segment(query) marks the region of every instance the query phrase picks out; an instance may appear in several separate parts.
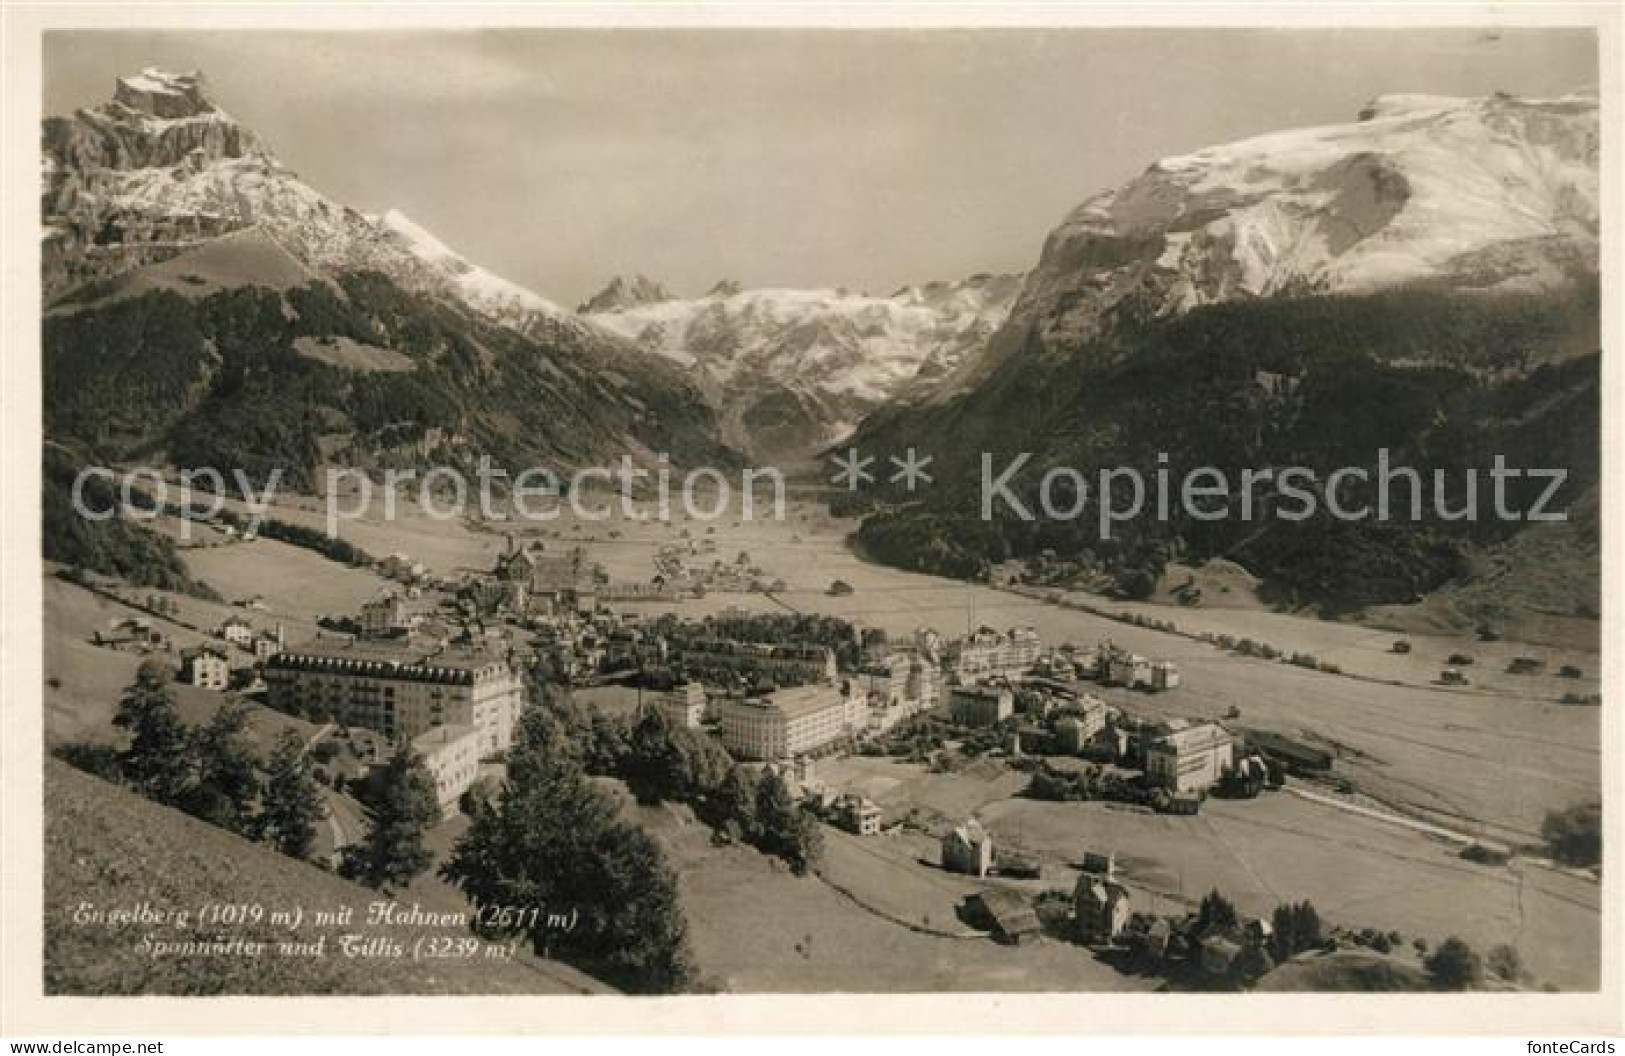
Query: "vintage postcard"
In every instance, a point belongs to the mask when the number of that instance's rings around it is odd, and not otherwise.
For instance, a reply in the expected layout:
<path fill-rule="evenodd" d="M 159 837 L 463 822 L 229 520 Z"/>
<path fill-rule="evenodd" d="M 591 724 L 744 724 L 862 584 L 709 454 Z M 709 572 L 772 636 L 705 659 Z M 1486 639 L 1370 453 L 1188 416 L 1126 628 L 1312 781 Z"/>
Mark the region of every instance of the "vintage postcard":
<path fill-rule="evenodd" d="M 1619 596 L 1604 583 L 1604 539 L 1618 536 L 1618 264 L 1618 8 L 1277 9 L 909 7 L 155 8 L 15 7 L 7 31 L 6 493 L 26 500 L 6 526 L 6 1033 L 259 1031 L 856 1030 L 948 1030 L 1605 1032 L 1619 1030 L 1617 852 Z"/>

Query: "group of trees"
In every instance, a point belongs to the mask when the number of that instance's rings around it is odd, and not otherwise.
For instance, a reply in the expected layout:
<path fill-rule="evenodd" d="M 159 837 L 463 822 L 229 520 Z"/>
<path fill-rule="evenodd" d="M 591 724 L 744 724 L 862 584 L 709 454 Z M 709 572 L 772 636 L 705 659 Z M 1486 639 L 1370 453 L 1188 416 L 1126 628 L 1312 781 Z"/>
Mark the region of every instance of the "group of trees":
<path fill-rule="evenodd" d="M 67 566 L 70 579 L 82 580 L 86 571 L 117 577 L 134 586 L 152 587 L 218 600 L 218 595 L 208 586 L 193 578 L 170 539 L 117 516 L 91 520 L 74 507 L 73 485 L 84 461 L 60 445 L 47 445 L 43 465 L 42 490 L 43 545 L 45 559 Z M 88 477 L 80 490 L 83 507 L 98 517 L 119 507 L 117 489 L 102 477 Z"/>
<path fill-rule="evenodd" d="M 479 907 L 511 907 L 539 912 L 489 915 L 486 926 L 492 933 L 523 936 L 539 955 L 564 959 L 632 993 L 671 993 L 690 988 L 696 978 L 674 874 L 657 843 L 640 828 L 620 820 L 613 798 L 589 779 L 578 743 L 551 710 L 535 706 L 525 713 L 508 759 L 508 777 L 500 796 L 475 804 L 470 825 L 440 872 Z M 573 914 L 576 924 L 566 930 L 555 923 L 559 914 Z"/>
<path fill-rule="evenodd" d="M 325 809 L 303 741 L 291 729 L 281 733 L 262 769 L 247 734 L 247 709 L 240 701 L 227 700 L 205 724 L 189 727 L 178 714 L 169 671 L 160 661 L 143 662 L 121 700 L 113 722 L 129 736 L 122 749 L 77 743 L 64 746 L 56 753 L 72 764 L 122 784 L 151 799 L 251 839 L 266 840 L 282 853 L 301 858 L 308 856 Z"/>
<path fill-rule="evenodd" d="M 1087 765 L 1072 773 L 1058 771 L 1046 765 L 1039 765 L 1033 772 L 1025 793 L 1030 798 L 1052 801 L 1069 802 L 1105 801 L 1138 804 L 1150 802 L 1150 794 L 1142 780 L 1111 772 L 1098 765 Z"/>
<path fill-rule="evenodd" d="M 671 643 L 674 652 L 680 655 L 684 644 L 692 639 L 713 638 L 770 645 L 787 644 L 810 644 L 829 648 L 835 655 L 838 664 L 844 671 L 860 667 L 864 650 L 884 643 L 884 633 L 878 630 L 860 631 L 848 621 L 837 617 L 801 613 L 749 613 L 712 616 L 698 623 L 669 616 L 658 620 L 651 631 L 662 635 Z"/>

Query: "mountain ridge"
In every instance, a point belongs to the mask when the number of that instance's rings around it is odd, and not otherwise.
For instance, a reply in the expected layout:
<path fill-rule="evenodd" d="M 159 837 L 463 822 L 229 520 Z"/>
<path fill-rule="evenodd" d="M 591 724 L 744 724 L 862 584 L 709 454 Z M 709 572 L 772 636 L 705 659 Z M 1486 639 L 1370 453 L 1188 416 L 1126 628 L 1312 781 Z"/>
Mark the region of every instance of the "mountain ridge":
<path fill-rule="evenodd" d="M 891 402 L 921 398 L 955 373 L 967 359 L 976 356 L 1005 315 L 1020 285 L 1020 276 L 980 274 L 958 282 L 937 282 L 905 287 L 884 298 L 843 289 L 744 288 L 737 282 L 721 281 L 702 297 L 680 299 L 647 279 L 642 285 L 613 282 L 583 308 L 591 322 L 690 372 L 719 409 L 728 441 L 762 456 L 791 458 L 848 434 L 872 409 Z"/>

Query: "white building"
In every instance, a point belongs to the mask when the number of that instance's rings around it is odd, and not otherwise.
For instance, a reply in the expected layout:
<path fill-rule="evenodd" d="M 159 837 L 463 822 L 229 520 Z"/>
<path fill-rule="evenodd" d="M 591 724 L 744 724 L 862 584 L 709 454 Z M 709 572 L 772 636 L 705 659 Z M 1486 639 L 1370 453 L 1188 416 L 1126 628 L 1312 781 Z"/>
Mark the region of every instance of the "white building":
<path fill-rule="evenodd" d="M 1152 783 L 1178 795 L 1203 791 L 1215 784 L 1234 763 L 1234 736 L 1218 723 L 1202 723 L 1174 731 L 1152 742 L 1146 749 L 1146 776 Z"/>
<path fill-rule="evenodd" d="M 183 653 L 181 679 L 188 684 L 208 689 L 223 690 L 228 688 L 230 680 L 230 666 L 224 651 L 207 646 Z"/>
<path fill-rule="evenodd" d="M 956 723 L 967 726 L 993 726 L 1012 716 L 1014 712 L 1013 694 L 1008 687 L 984 687 L 972 685 L 952 687 L 949 696 L 949 711 L 951 719 Z"/>
<path fill-rule="evenodd" d="M 455 645 L 404 638 L 378 640 L 320 637 L 271 657 L 264 669 L 270 706 L 295 714 L 328 714 L 340 723 L 374 729 L 397 743 L 408 743 L 437 726 L 468 725 L 478 730 L 482 755 L 507 750 L 523 700 L 523 684 L 504 656 L 488 645 Z"/>
<path fill-rule="evenodd" d="M 476 780 L 482 755 L 480 731 L 472 725 L 450 724 L 435 727 L 413 739 L 410 746 L 421 758 L 435 783 L 437 799 L 443 813 L 451 813 L 461 796 Z"/>
<path fill-rule="evenodd" d="M 246 621 L 237 617 L 230 617 L 221 624 L 217 632 L 220 638 L 234 645 L 245 648 L 250 647 L 254 631 L 251 625 Z"/>
<path fill-rule="evenodd" d="M 273 631 L 267 632 L 260 632 L 253 637 L 252 648 L 256 661 L 262 663 L 268 660 L 273 656 L 282 651 L 285 644 L 285 632 L 282 624 L 278 623 Z"/>
<path fill-rule="evenodd" d="M 370 637 L 387 637 L 402 632 L 407 629 L 404 601 L 397 594 L 391 593 L 363 603 L 361 621 L 363 633 Z"/>

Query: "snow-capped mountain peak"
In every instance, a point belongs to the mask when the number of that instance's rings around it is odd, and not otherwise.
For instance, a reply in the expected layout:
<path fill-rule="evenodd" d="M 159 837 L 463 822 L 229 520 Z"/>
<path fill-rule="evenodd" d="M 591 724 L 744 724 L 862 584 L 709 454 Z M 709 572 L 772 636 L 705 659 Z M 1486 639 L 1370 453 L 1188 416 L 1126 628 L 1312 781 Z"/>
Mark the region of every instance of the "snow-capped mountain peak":
<path fill-rule="evenodd" d="M 578 310 L 583 313 L 589 313 L 622 310 L 650 304 L 654 304 L 673 299 L 671 293 L 659 283 L 643 275 L 639 274 L 630 277 L 617 275 L 600 291 L 581 305 Z"/>

